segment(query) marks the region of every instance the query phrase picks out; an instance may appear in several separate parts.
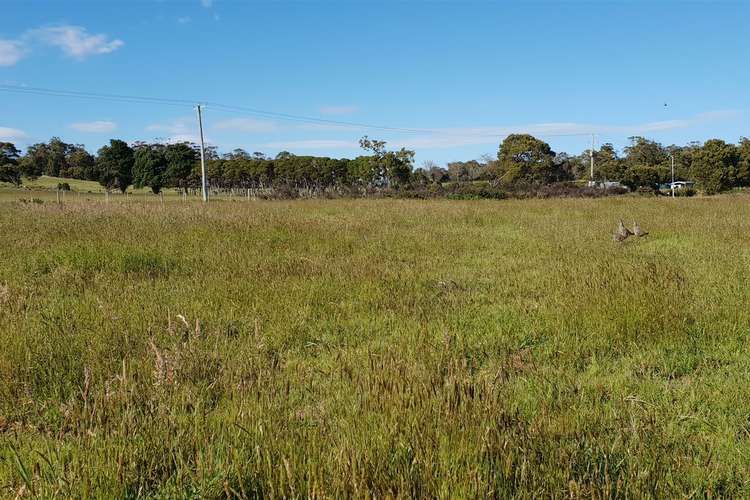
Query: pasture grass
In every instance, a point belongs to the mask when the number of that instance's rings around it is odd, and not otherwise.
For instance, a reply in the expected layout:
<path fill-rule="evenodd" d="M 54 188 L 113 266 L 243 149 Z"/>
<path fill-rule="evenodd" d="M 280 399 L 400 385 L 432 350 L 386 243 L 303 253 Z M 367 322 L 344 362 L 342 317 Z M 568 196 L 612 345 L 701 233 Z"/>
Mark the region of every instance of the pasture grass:
<path fill-rule="evenodd" d="M 49 176 L 41 176 L 33 179 L 23 177 L 21 187 L 5 182 L 0 182 L 0 202 L 6 201 L 25 200 L 57 201 L 57 189 L 59 183 L 67 183 L 71 190 L 63 194 L 65 202 L 93 202 L 105 200 L 105 188 L 97 182 L 84 180 Z M 130 186 L 126 192 L 128 197 L 138 201 L 150 201 L 159 200 L 158 196 L 153 194 L 150 188 L 137 188 Z M 181 195 L 178 189 L 164 189 L 163 194 L 168 199 L 179 199 Z M 110 193 L 110 200 L 126 200 L 122 193 L 117 190 Z"/>
<path fill-rule="evenodd" d="M 169 498 L 268 497 L 666 497 L 683 496 L 744 497 L 750 495 L 750 399 L 744 395 L 750 379 L 750 287 L 750 198 L 740 195 L 689 199 L 631 198 L 456 202 L 444 201 L 366 200 L 185 203 L 0 203 L 0 496 Z M 650 236 L 617 244 L 610 239 L 618 218 L 638 220 Z"/>
<path fill-rule="evenodd" d="M 46 176 L 41 176 L 35 179 L 23 178 L 21 186 L 17 186 L 6 182 L 0 182 L 0 203 L 10 201 L 79 203 L 85 202 L 94 203 L 150 203 L 166 201 L 176 201 L 187 202 L 200 200 L 199 190 L 191 190 L 187 197 L 183 198 L 182 190 L 178 188 L 166 188 L 161 191 L 160 195 L 154 194 L 150 187 L 136 188 L 131 185 L 124 194 L 117 190 L 112 190 L 107 198 L 105 188 L 97 182 L 84 180 Z M 252 201 L 247 198 L 245 189 L 236 189 L 232 190 L 212 190 L 210 194 L 212 200 L 238 201 Z M 59 183 L 68 183 L 71 191 L 63 192 L 57 189 Z"/>
<path fill-rule="evenodd" d="M 104 193 L 104 187 L 96 181 L 91 181 L 76 179 L 55 177 L 43 175 L 34 179 L 22 178 L 22 188 L 37 190 L 56 190 L 59 183 L 67 183 L 70 187 L 72 191 L 76 191 L 96 193 Z"/>

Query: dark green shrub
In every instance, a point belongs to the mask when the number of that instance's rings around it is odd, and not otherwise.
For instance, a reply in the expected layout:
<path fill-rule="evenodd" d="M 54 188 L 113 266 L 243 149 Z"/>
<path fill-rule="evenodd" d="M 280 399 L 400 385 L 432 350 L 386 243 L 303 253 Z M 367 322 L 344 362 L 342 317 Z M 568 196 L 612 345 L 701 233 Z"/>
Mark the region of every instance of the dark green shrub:
<path fill-rule="evenodd" d="M 695 195 L 696 194 L 696 190 L 692 188 L 684 188 L 682 189 L 675 189 L 674 193 L 676 197 L 691 197 Z M 670 194 L 671 196 L 671 191 Z"/>
<path fill-rule="evenodd" d="M 492 186 L 487 183 L 469 183 L 465 184 L 458 183 L 448 186 L 446 198 L 456 200 L 489 199 L 504 199 L 508 197 L 506 191 L 500 188 Z"/>

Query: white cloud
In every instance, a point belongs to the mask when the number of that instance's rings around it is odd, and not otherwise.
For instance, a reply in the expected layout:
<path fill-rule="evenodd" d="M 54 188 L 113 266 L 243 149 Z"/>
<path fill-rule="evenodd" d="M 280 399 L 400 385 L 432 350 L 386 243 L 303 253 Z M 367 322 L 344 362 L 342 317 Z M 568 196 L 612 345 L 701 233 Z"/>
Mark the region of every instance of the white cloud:
<path fill-rule="evenodd" d="M 303 130 L 319 131 L 346 130 L 362 130 L 362 127 L 356 125 L 352 125 L 328 123 L 305 123 L 294 126 L 296 129 Z"/>
<path fill-rule="evenodd" d="M 177 18 L 177 22 L 180 24 L 186 24 L 191 22 L 191 18 L 188 16 L 182 16 L 184 17 L 179 17 Z"/>
<path fill-rule="evenodd" d="M 22 141 L 28 138 L 28 135 L 23 131 L 18 129 L 6 127 L 0 127 L 0 140 L 8 142 Z"/>
<path fill-rule="evenodd" d="M 355 113 L 360 109 L 356 106 L 324 106 L 319 109 L 319 113 L 326 115 L 347 115 Z"/>
<path fill-rule="evenodd" d="M 165 123 L 157 123 L 146 126 L 146 131 L 166 134 L 165 136 L 156 138 L 157 140 L 169 143 L 189 142 L 196 143 L 200 143 L 200 138 L 198 134 L 196 122 L 194 118 L 181 117 Z M 204 136 L 204 142 L 208 145 L 211 141 L 208 136 Z"/>
<path fill-rule="evenodd" d="M 0 66 L 14 66 L 19 60 L 23 58 L 27 51 L 21 42 L 14 40 L 6 40 L 0 39 Z"/>
<path fill-rule="evenodd" d="M 162 140 L 167 143 L 180 143 L 184 142 L 199 143 L 201 138 L 196 134 L 185 133 L 183 134 L 175 134 L 165 138 Z M 207 138 L 204 138 L 204 142 L 207 144 L 209 142 Z"/>
<path fill-rule="evenodd" d="M 689 118 L 650 122 L 628 125 L 610 125 L 586 123 L 564 122 L 542 123 L 514 126 L 449 128 L 426 131 L 424 134 L 388 142 L 393 146 L 398 147 L 439 149 L 473 145 L 496 144 L 498 139 L 514 133 L 527 133 L 544 139 L 548 137 L 596 134 L 626 136 L 645 134 L 670 130 L 687 128 L 705 123 L 730 119 L 739 115 L 739 111 L 727 110 L 702 113 Z"/>
<path fill-rule="evenodd" d="M 60 48 L 67 56 L 82 60 L 91 55 L 107 54 L 113 52 L 124 45 L 124 41 L 117 39 L 111 39 L 105 34 L 90 34 L 84 27 L 69 25 L 59 25 L 27 30 L 18 40 L 0 39 L 0 66 L 13 66 L 31 51 L 31 46 L 36 44 L 49 45 Z"/>
<path fill-rule="evenodd" d="M 323 140 L 305 140 L 289 141 L 273 142 L 261 145 L 263 147 L 269 149 L 291 150 L 300 149 L 356 149 L 360 147 L 357 141 L 337 140 Z"/>
<path fill-rule="evenodd" d="M 118 39 L 111 39 L 105 34 L 89 34 L 85 28 L 79 26 L 63 25 L 36 29 L 28 31 L 26 36 L 33 40 L 60 48 L 66 55 L 78 59 L 83 59 L 92 55 L 108 54 L 123 46 L 124 42 Z"/>
<path fill-rule="evenodd" d="M 213 5 L 213 0 L 200 0 L 201 5 L 205 8 L 211 8 Z"/>
<path fill-rule="evenodd" d="M 79 122 L 70 124 L 69 127 L 77 131 L 87 133 L 109 133 L 115 131 L 117 127 L 116 123 L 112 121 L 94 121 L 92 122 Z"/>
<path fill-rule="evenodd" d="M 193 134 L 195 126 L 192 119 L 186 118 L 179 118 L 167 123 L 158 123 L 149 125 L 146 127 L 146 131 L 155 132 L 162 132 L 174 135 Z"/>
<path fill-rule="evenodd" d="M 248 118 L 235 118 L 217 122 L 213 127 L 214 128 L 220 130 L 234 131 L 246 133 L 250 133 L 269 132 L 278 130 L 278 125 L 273 122 Z"/>
<path fill-rule="evenodd" d="M 682 128 L 687 128 L 711 122 L 731 119 L 738 116 L 740 112 L 731 110 L 706 112 L 682 119 L 646 122 L 628 125 L 623 125 L 565 122 L 536 123 L 512 126 L 488 126 L 432 129 L 411 135 L 383 133 L 390 147 L 417 149 L 446 149 L 464 146 L 497 144 L 499 140 L 512 133 L 528 133 L 545 140 L 557 136 L 582 136 L 594 133 L 607 136 L 620 136 L 641 135 Z M 350 139 L 353 135 L 360 136 L 363 132 L 359 127 L 330 124 L 296 124 L 288 127 L 277 122 L 246 118 L 235 118 L 217 122 L 210 129 L 214 131 L 251 133 L 278 132 L 288 131 L 295 134 L 302 130 L 321 131 L 330 130 L 334 136 L 326 138 L 303 139 L 269 142 L 257 147 L 269 150 L 359 150 L 359 142 Z M 194 117 L 182 117 L 171 121 L 149 125 L 145 130 L 166 134 L 161 140 L 172 142 L 188 141 L 195 142 L 199 140 Z"/>
<path fill-rule="evenodd" d="M 543 139 L 562 136 L 580 136 L 594 134 L 624 137 L 687 128 L 707 123 L 735 118 L 741 114 L 737 111 L 726 110 L 701 113 L 688 118 L 662 121 L 645 122 L 637 124 L 621 125 L 568 122 L 537 123 L 513 126 L 498 126 L 432 129 L 409 136 L 400 135 L 390 139 L 386 138 L 389 146 L 398 148 L 402 147 L 417 149 L 446 149 L 464 146 L 497 144 L 499 140 L 512 133 L 527 133 Z M 330 139 L 293 140 L 267 143 L 261 146 L 268 149 L 294 150 L 305 149 L 359 149 L 357 141 Z M 305 124 L 296 126 L 297 129 L 318 130 L 355 129 L 360 132 L 360 128 L 325 124 Z"/>

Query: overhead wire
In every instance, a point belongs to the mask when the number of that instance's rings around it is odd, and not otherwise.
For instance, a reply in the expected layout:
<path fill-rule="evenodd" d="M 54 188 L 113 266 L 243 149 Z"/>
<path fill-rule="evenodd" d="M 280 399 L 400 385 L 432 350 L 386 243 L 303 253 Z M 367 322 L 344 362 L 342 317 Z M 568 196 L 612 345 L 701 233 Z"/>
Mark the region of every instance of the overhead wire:
<path fill-rule="evenodd" d="M 327 125 L 353 129 L 372 130 L 401 133 L 439 135 L 449 137 L 496 137 L 513 133 L 523 133 L 522 128 L 513 132 L 489 132 L 483 133 L 459 132 L 449 129 L 432 129 L 410 128 L 345 121 L 278 112 L 208 101 L 116 94 L 62 90 L 38 87 L 0 84 L 0 92 L 35 95 L 53 97 L 74 98 L 125 103 L 154 104 L 184 107 L 193 107 L 198 103 L 205 107 L 219 111 L 249 116 L 258 116 L 272 119 L 304 123 Z M 573 137 L 590 136 L 590 132 L 582 133 L 544 133 L 534 132 L 533 135 L 543 137 Z"/>

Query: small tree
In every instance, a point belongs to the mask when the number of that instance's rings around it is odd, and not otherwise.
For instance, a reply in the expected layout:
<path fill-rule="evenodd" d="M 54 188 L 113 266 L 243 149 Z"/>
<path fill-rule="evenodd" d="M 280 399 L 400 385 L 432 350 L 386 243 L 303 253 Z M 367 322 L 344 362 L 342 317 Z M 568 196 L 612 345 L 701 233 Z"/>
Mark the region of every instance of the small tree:
<path fill-rule="evenodd" d="M 137 188 L 150 187 L 153 193 L 158 194 L 166 183 L 167 160 L 164 146 L 160 144 L 141 144 L 136 147 L 134 154 L 133 177 L 133 185 Z"/>
<path fill-rule="evenodd" d="M 13 143 L 7 142 L 0 142 L 0 165 L 11 164 L 17 164 L 20 156 L 20 152 Z"/>
<path fill-rule="evenodd" d="M 646 187 L 652 189 L 656 189 L 663 176 L 659 169 L 654 167 L 640 165 L 636 165 L 628 168 L 624 173 L 623 178 L 619 180 L 631 189 L 634 190 L 640 187 Z"/>
<path fill-rule="evenodd" d="M 451 181 L 456 182 L 468 182 L 476 179 L 480 176 L 484 166 L 478 160 L 472 160 L 468 161 L 458 161 L 447 163 L 448 171 L 448 175 Z"/>
<path fill-rule="evenodd" d="M 630 142 L 629 146 L 625 147 L 625 158 L 629 166 L 633 166 L 638 165 L 643 166 L 654 167 L 666 163 L 668 159 L 667 151 L 660 143 L 638 136 L 629 137 Z"/>
<path fill-rule="evenodd" d="M 132 182 L 132 175 L 134 160 L 134 154 L 132 149 L 124 141 L 116 139 L 111 139 L 110 145 L 100 148 L 96 162 L 100 175 L 99 182 L 108 190 L 116 188 L 124 193 Z"/>
<path fill-rule="evenodd" d="M 21 186 L 21 171 L 19 166 L 15 164 L 7 163 L 5 164 L 0 164 L 0 182 L 8 182 L 13 184 L 16 186 Z"/>
<path fill-rule="evenodd" d="M 737 157 L 736 180 L 736 184 L 742 186 L 750 186 L 750 139 L 742 136 L 737 147 Z"/>
<path fill-rule="evenodd" d="M 691 168 L 691 173 L 699 188 L 703 189 L 708 194 L 713 194 L 728 189 L 734 185 L 736 178 L 736 169 L 739 158 L 736 146 L 717 139 L 713 139 L 706 142 L 699 150 L 694 153 Z"/>
<path fill-rule="evenodd" d="M 13 143 L 7 142 L 0 142 L 0 182 L 9 182 L 19 187 L 21 183 L 21 176 L 22 170 L 18 162 L 20 152 Z"/>
<path fill-rule="evenodd" d="M 627 166 L 626 162 L 618 157 L 617 153 L 614 147 L 611 143 L 604 143 L 598 151 L 594 151 L 595 173 L 595 179 L 600 180 L 618 181 L 623 182 L 626 176 Z M 584 168 L 585 173 L 582 177 L 588 177 L 589 173 L 588 168 Z M 586 164 L 590 159 L 586 154 Z"/>
<path fill-rule="evenodd" d="M 167 185 L 181 188 L 186 190 L 190 182 L 190 176 L 200 156 L 192 146 L 187 143 L 169 144 L 166 148 L 165 156 L 167 165 L 164 177 Z"/>
<path fill-rule="evenodd" d="M 493 166 L 491 174 L 495 183 L 512 184 L 516 183 L 527 184 L 543 184 L 561 180 L 561 176 L 555 164 L 555 154 L 547 143 L 527 134 L 511 134 L 501 143 L 497 156 L 498 160 L 497 164 Z"/>
<path fill-rule="evenodd" d="M 75 145 L 70 148 L 69 153 L 67 157 L 66 168 L 60 171 L 60 175 L 63 177 L 92 180 L 97 178 L 96 173 L 96 165 L 95 158 L 84 149 L 83 145 Z"/>
<path fill-rule="evenodd" d="M 415 153 L 416 152 L 402 148 L 397 151 L 388 151 L 385 149 L 386 141 L 372 140 L 365 136 L 360 140 L 360 146 L 364 149 L 372 152 L 371 163 L 374 169 L 376 177 L 376 181 L 381 182 L 387 185 L 407 183 L 411 174 Z"/>

